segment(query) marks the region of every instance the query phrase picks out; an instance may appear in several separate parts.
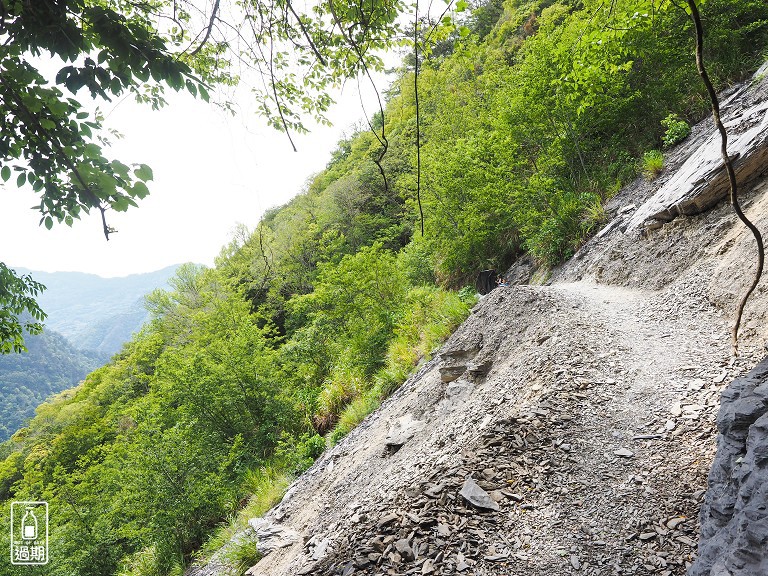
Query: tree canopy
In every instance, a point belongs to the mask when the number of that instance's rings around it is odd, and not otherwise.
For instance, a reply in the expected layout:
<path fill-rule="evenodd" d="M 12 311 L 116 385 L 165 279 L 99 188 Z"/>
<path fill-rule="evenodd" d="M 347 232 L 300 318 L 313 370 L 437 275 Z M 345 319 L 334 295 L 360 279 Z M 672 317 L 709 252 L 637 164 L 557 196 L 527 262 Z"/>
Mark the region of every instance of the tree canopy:
<path fill-rule="evenodd" d="M 301 13 L 287 0 L 231 2 L 215 0 L 0 0 L 0 123 L 0 177 L 5 184 L 31 188 L 39 197 L 40 224 L 49 229 L 57 222 L 70 226 L 84 213 L 99 212 L 107 240 L 114 229 L 109 225 L 108 212 L 128 210 L 149 193 L 148 183 L 153 175 L 149 165 L 129 164 L 107 156 L 111 135 L 100 112 L 92 112 L 92 101 L 108 101 L 129 94 L 155 108 L 165 105 L 164 90 L 185 90 L 207 101 L 211 85 L 237 83 L 242 73 L 256 79 L 252 89 L 260 111 L 273 126 L 288 133 L 305 130 L 302 118 L 309 116 L 323 122 L 331 101 L 326 88 L 342 79 L 381 65 L 374 52 L 397 38 L 396 16 L 401 7 L 396 0 L 383 0 L 362 4 L 341 0 L 327 0 Z M 2 351 L 22 349 L 22 328 L 39 330 L 39 324 L 21 325 L 15 318 L 23 311 L 42 321 L 42 314 L 32 298 L 43 287 L 3 266 L 0 287 L 0 342 Z"/>

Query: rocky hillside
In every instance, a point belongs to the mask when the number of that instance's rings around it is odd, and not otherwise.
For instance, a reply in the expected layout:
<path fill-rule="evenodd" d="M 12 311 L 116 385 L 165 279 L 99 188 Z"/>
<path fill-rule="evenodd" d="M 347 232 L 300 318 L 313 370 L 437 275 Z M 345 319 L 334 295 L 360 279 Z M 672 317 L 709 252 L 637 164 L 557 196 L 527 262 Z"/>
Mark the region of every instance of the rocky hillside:
<path fill-rule="evenodd" d="M 766 530 L 764 489 L 749 480 L 751 470 L 765 466 L 763 371 L 739 380 L 764 357 L 768 295 L 762 284 L 746 310 L 739 357 L 730 355 L 729 329 L 735 301 L 753 272 L 754 242 L 722 199 L 723 191 L 706 188 L 707 201 L 681 210 L 679 197 L 663 211 L 655 207 L 682 165 L 695 177 L 711 178 L 711 168 L 684 165 L 691 156 L 706 157 L 712 122 L 704 121 L 667 159 L 665 170 L 655 181 L 638 180 L 620 192 L 608 206 L 609 224 L 542 286 L 519 285 L 496 289 L 481 301 L 440 352 L 378 409 L 293 484 L 280 505 L 256 520 L 208 563 L 190 571 L 197 575 L 226 574 L 230 552 L 245 540 L 257 539 L 264 557 L 247 572 L 252 575 L 339 574 L 606 575 L 761 574 Z M 731 131 L 744 133 L 764 119 L 764 111 L 752 117 L 744 111 L 765 99 L 767 84 L 760 75 L 725 106 Z M 768 186 L 758 162 L 740 177 L 751 184 L 743 192 L 745 212 L 764 230 L 768 227 Z M 705 492 L 718 441 L 717 417 L 722 398 L 719 459 L 710 480 L 715 490 Z M 701 559 L 696 561 L 702 503 L 705 509 Z M 740 161 L 765 148 L 755 140 Z"/>

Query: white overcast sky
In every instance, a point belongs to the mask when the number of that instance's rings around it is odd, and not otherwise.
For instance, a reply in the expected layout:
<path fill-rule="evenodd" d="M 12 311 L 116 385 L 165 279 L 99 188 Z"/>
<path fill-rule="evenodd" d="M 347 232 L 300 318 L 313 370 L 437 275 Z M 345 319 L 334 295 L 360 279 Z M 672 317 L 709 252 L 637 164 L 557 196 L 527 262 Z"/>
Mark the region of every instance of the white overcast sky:
<path fill-rule="evenodd" d="M 102 109 L 108 116 L 105 124 L 125 135 L 105 154 L 127 163 L 147 163 L 155 172 L 150 195 L 125 213 L 109 213 L 108 222 L 119 231 L 106 241 L 101 231 L 100 217 L 95 213 L 76 221 L 73 229 L 59 223 L 50 231 L 39 225 L 40 213 L 29 208 L 39 202 L 31 189 L 16 189 L 15 178 L 0 186 L 0 263 L 43 271 L 81 271 L 109 277 L 157 270 L 168 265 L 190 261 L 210 265 L 239 222 L 253 228 L 265 210 L 284 203 L 301 191 L 309 177 L 324 168 L 339 138 L 363 117 L 357 85 L 351 81 L 337 98 L 338 103 L 329 115 L 335 126 L 314 128 L 310 135 L 293 137 L 299 150 L 294 153 L 286 136 L 267 127 L 263 119 L 247 113 L 234 117 L 188 95 L 168 94 L 170 105 L 156 112 L 128 98 L 116 105 L 102 104 Z M 373 92 L 363 89 L 369 112 L 373 109 Z"/>

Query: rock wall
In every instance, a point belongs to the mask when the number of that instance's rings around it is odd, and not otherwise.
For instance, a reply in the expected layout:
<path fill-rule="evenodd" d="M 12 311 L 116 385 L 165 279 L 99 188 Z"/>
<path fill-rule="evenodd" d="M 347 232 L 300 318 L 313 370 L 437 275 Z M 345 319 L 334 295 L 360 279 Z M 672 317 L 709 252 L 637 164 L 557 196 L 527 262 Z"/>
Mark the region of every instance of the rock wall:
<path fill-rule="evenodd" d="M 701 513 L 701 528 L 698 559 L 688 572 L 688 576 L 752 576 L 768 574 L 768 449 L 768 357 L 745 376 L 734 380 L 723 392 L 717 423 L 719 432 L 717 453 L 710 473 L 706 498 Z"/>
<path fill-rule="evenodd" d="M 706 211 L 728 196 L 730 187 L 721 156 L 721 137 L 711 120 L 707 118 L 710 129 L 703 141 L 652 197 L 648 200 L 629 218 L 628 229 L 647 227 L 655 228 L 681 215 L 693 215 Z M 768 160 L 768 100 L 766 100 L 768 62 L 754 74 L 752 81 L 745 83 L 733 94 L 722 102 L 721 109 L 724 124 L 729 136 L 728 152 L 731 157 L 739 186 L 746 186 L 764 174 Z"/>

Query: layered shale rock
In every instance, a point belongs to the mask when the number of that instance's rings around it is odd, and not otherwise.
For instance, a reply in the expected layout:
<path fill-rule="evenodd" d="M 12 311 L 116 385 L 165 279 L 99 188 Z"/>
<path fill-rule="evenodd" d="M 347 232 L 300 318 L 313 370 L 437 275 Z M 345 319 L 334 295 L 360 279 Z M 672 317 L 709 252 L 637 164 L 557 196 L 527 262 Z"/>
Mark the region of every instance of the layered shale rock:
<path fill-rule="evenodd" d="M 699 556 L 688 576 L 750 576 L 768 574 L 768 555 L 765 548 L 768 543 L 768 358 L 745 376 L 737 379 L 723 392 L 717 423 L 719 431 L 718 448 L 709 479 L 709 487 L 701 513 L 701 537 L 699 545 Z"/>
<path fill-rule="evenodd" d="M 634 213 L 629 220 L 627 228 L 656 227 L 681 215 L 689 216 L 706 211 L 728 196 L 730 187 L 721 156 L 721 138 L 713 123 L 711 128 L 703 137 L 699 145 L 672 177 L 668 179 L 658 191 Z M 753 182 L 768 169 L 768 81 L 765 74 L 768 65 L 764 65 L 755 75 L 753 81 L 745 85 L 723 103 L 723 122 L 729 135 L 728 152 L 733 161 L 737 179 L 740 186 L 745 186 Z"/>

